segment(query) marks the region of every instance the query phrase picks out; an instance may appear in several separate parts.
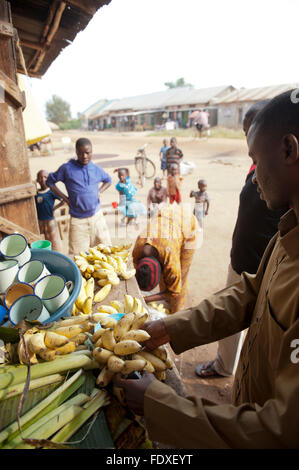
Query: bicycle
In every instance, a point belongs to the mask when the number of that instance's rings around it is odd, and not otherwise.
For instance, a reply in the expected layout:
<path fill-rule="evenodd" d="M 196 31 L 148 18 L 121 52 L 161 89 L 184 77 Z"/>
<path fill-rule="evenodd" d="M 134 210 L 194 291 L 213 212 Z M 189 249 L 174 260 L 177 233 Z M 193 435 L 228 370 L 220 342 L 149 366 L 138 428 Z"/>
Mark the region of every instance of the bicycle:
<path fill-rule="evenodd" d="M 156 173 L 156 167 L 154 163 L 147 157 L 145 150 L 148 144 L 144 144 L 141 148 L 138 149 L 137 154 L 134 161 L 136 170 L 138 174 L 138 182 L 141 186 L 142 188 L 145 184 L 145 179 L 150 179 L 154 177 Z"/>

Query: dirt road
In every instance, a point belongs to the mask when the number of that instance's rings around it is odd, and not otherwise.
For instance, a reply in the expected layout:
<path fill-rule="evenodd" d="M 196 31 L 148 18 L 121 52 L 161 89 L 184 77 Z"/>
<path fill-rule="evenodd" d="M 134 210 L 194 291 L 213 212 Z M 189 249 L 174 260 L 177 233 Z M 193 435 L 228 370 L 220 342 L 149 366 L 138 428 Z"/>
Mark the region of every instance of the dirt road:
<path fill-rule="evenodd" d="M 233 230 L 236 219 L 240 192 L 251 163 L 247 153 L 246 141 L 234 139 L 204 139 L 182 138 L 177 140 L 186 160 L 194 163 L 196 167 L 193 173 L 184 177 L 182 188 L 183 203 L 194 203 L 189 197 L 190 189 L 197 190 L 197 180 L 203 178 L 207 180 L 208 186 L 207 190 L 211 199 L 209 215 L 205 218 L 203 246 L 196 252 L 190 271 L 189 280 L 189 294 L 186 307 L 195 305 L 208 296 L 225 286 Z M 157 176 L 162 176 L 159 159 L 159 151 L 162 145 L 162 137 L 150 136 L 146 133 L 120 133 L 104 132 L 100 133 L 67 131 L 63 133 L 59 131 L 53 134 L 52 138 L 55 154 L 50 156 L 30 158 L 30 168 L 34 179 L 38 170 L 42 168 L 53 171 L 74 155 L 74 151 L 65 151 L 61 140 L 64 135 L 72 138 L 72 148 L 78 137 L 88 137 L 93 143 L 93 159 L 113 177 L 113 184 L 103 195 L 101 199 L 102 203 L 111 205 L 112 201 L 118 201 L 118 194 L 114 188 L 118 178 L 112 171 L 121 165 L 130 168 L 132 182 L 137 183 L 137 175 L 133 165 L 136 151 L 143 143 L 148 143 L 147 153 L 157 166 Z M 229 400 L 232 378 L 203 380 L 196 377 L 194 371 L 196 365 L 199 361 L 213 359 L 218 345 L 214 344 L 200 347 L 176 357 L 176 363 L 189 393 L 195 393 L 217 402 L 225 402 Z M 147 191 L 152 187 L 153 181 L 148 179 L 144 188 L 138 186 L 137 199 L 146 204 Z M 107 220 L 110 230 L 114 230 L 114 215 L 108 215 Z"/>

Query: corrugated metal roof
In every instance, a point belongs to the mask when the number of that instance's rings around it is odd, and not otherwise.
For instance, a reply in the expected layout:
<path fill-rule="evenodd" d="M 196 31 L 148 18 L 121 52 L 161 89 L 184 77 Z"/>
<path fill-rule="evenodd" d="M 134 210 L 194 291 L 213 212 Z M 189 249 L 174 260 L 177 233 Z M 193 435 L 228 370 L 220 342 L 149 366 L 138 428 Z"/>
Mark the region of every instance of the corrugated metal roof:
<path fill-rule="evenodd" d="M 102 106 L 98 109 L 95 110 L 94 113 L 91 114 L 87 117 L 90 119 L 95 119 L 99 117 L 104 116 L 108 114 L 112 106 L 116 100 L 109 100 Z"/>
<path fill-rule="evenodd" d="M 175 88 L 153 93 L 124 98 L 116 100 L 113 103 L 109 108 L 109 112 L 116 111 L 144 111 L 151 110 L 162 111 L 168 107 L 172 106 L 191 105 L 191 104 L 198 105 L 207 105 L 212 98 L 231 90 L 232 86 L 221 86 L 201 89 L 188 88 L 190 87 Z M 98 117 L 108 110 L 105 108 L 102 112 L 93 114 L 90 118 Z"/>
<path fill-rule="evenodd" d="M 265 99 L 271 99 L 278 95 L 294 88 L 299 88 L 299 83 L 290 83 L 292 84 L 275 85 L 266 87 L 262 87 L 249 89 L 243 89 L 235 90 L 228 94 L 224 96 L 218 98 L 214 98 L 212 101 L 213 104 L 223 104 L 236 102 L 259 101 Z"/>
<path fill-rule="evenodd" d="M 104 105 L 108 103 L 108 100 L 106 99 L 102 99 L 100 100 L 99 100 L 90 106 L 84 111 L 81 113 L 87 118 L 99 111 Z"/>

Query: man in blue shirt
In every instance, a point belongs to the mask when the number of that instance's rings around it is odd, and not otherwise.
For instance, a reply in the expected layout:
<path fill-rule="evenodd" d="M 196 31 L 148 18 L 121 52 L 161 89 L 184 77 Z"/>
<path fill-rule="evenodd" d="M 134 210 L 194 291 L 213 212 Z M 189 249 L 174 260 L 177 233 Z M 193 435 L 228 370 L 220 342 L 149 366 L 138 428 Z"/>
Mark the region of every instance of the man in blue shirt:
<path fill-rule="evenodd" d="M 111 177 L 101 168 L 92 162 L 92 145 L 89 139 L 81 138 L 76 141 L 76 149 L 77 159 L 72 159 L 60 166 L 56 172 L 50 173 L 47 182 L 47 186 L 51 189 L 53 193 L 60 197 L 69 205 L 71 218 L 70 222 L 69 239 L 69 250 L 70 254 L 77 254 L 81 251 L 86 251 L 89 247 L 100 243 L 111 244 L 110 236 L 106 222 L 100 206 L 99 194 L 106 190 L 112 183 Z M 64 182 L 68 195 L 67 196 L 55 186 L 58 181 Z"/>

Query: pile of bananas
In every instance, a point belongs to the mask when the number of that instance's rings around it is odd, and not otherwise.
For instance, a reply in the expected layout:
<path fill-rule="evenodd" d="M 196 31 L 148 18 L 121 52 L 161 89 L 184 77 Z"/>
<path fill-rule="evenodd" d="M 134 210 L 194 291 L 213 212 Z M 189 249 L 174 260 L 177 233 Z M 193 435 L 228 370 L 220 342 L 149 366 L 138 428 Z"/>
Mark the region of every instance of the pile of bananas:
<path fill-rule="evenodd" d="M 24 337 L 31 364 L 38 364 L 38 357 L 46 362 L 51 361 L 62 355 L 70 354 L 77 350 L 88 349 L 83 343 L 87 340 L 89 336 L 93 331 L 95 324 L 98 320 L 86 315 L 82 315 L 64 320 L 57 321 L 48 329 L 43 330 L 36 327 L 26 330 Z M 18 342 L 18 350 L 19 362 L 22 364 L 27 364 L 25 352 L 22 340 Z"/>
<path fill-rule="evenodd" d="M 110 306 L 106 306 L 102 305 L 99 312 L 92 316 L 99 320 L 102 327 L 95 332 L 92 337 L 92 341 L 94 345 L 93 354 L 94 359 L 99 363 L 99 367 L 101 371 L 97 379 L 97 383 L 99 387 L 106 387 L 110 382 L 114 374 L 119 372 L 125 376 L 134 371 L 139 371 L 146 370 L 152 373 L 160 380 L 165 380 L 166 376 L 165 372 L 167 368 L 172 368 L 172 362 L 167 352 L 166 348 L 162 346 L 151 352 L 145 351 L 141 343 L 149 339 L 150 335 L 146 331 L 141 329 L 142 325 L 148 320 L 149 316 L 143 307 L 140 299 L 125 294 L 124 299 L 124 304 L 118 301 L 112 301 Z M 109 318 L 110 313 L 123 312 L 126 314 L 118 321 L 113 318 Z"/>
<path fill-rule="evenodd" d="M 108 246 L 100 244 L 95 247 L 90 248 L 88 253 L 82 252 L 78 256 L 74 256 L 75 262 L 80 270 L 82 278 L 81 290 L 73 307 L 73 315 L 78 315 L 78 313 L 91 314 L 93 303 L 98 303 L 104 300 L 110 292 L 113 286 L 117 286 L 121 279 L 131 279 L 135 274 L 135 269 L 128 270 L 126 263 L 129 257 L 129 250 L 131 245 Z M 95 290 L 99 285 L 100 289 L 94 294 Z"/>
<path fill-rule="evenodd" d="M 90 248 L 88 252 L 80 252 L 80 254 L 74 257 L 75 262 L 85 279 L 95 278 L 100 286 L 105 286 L 106 284 L 119 285 L 120 278 L 125 280 L 129 279 L 135 275 L 135 269 L 128 270 L 126 263 L 129 257 L 131 244 L 125 245 L 121 245 L 107 246 L 103 244 L 98 244 L 97 246 Z"/>

